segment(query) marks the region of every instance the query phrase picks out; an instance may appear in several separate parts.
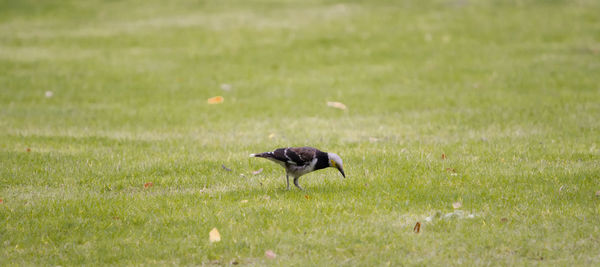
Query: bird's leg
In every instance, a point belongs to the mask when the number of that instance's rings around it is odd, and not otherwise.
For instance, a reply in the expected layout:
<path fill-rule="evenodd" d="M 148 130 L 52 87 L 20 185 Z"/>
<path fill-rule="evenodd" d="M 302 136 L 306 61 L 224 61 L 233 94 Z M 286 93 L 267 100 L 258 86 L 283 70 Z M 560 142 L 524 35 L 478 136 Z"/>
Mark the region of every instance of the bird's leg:
<path fill-rule="evenodd" d="M 287 185 L 287 189 L 288 191 L 290 186 L 289 181 L 289 175 L 290 174 L 286 173 L 286 179 Z"/>
<path fill-rule="evenodd" d="M 303 190 L 303 189 L 298 183 L 299 177 L 295 177 L 294 180 L 294 185 L 301 190 Z"/>

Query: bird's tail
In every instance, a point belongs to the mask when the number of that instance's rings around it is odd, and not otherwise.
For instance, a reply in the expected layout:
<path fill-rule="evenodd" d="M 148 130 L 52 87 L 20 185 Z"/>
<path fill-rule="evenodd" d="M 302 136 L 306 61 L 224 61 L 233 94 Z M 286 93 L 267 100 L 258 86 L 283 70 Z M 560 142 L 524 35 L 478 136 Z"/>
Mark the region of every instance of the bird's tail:
<path fill-rule="evenodd" d="M 269 158 L 273 157 L 273 152 L 266 152 L 262 153 L 250 154 L 250 157 L 256 157 L 265 158 Z"/>

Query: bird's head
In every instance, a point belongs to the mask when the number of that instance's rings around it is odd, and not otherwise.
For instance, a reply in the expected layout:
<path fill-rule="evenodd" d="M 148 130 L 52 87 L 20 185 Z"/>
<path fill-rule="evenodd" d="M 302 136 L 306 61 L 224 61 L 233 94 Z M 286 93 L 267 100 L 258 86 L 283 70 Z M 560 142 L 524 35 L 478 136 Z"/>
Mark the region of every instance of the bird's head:
<path fill-rule="evenodd" d="M 327 153 L 328 155 L 329 163 L 329 167 L 336 167 L 345 179 L 345 174 L 343 168 L 343 164 L 342 160 L 337 154 L 333 153 Z"/>

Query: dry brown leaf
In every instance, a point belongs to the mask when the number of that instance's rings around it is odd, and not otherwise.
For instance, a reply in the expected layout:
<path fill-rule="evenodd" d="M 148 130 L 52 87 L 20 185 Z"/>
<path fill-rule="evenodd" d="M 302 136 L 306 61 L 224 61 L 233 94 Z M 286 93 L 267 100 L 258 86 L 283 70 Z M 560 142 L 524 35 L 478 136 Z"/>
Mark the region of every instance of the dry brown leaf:
<path fill-rule="evenodd" d="M 258 169 L 260 170 L 255 171 L 251 172 L 255 175 L 260 174 L 263 170 L 263 168 Z"/>
<path fill-rule="evenodd" d="M 460 202 L 454 202 L 452 205 L 452 206 L 454 209 L 458 209 L 462 207 L 462 203 Z"/>
<path fill-rule="evenodd" d="M 310 196 L 308 195 L 303 196 L 308 200 L 309 198 L 310 200 Z"/>
<path fill-rule="evenodd" d="M 501 222 L 506 222 L 509 220 L 505 217 L 503 217 L 502 219 L 501 217 Z"/>
<path fill-rule="evenodd" d="M 26 148 L 27 153 L 28 152 L 31 152 L 31 149 L 30 148 Z"/>
<path fill-rule="evenodd" d="M 420 228 L 421 226 L 420 222 L 417 222 L 413 229 L 414 232 L 418 234 L 420 232 Z"/>
<path fill-rule="evenodd" d="M 270 259 L 274 259 L 278 256 L 271 250 L 267 250 L 266 252 L 265 250 L 265 256 Z"/>
<path fill-rule="evenodd" d="M 153 186 L 153 183 L 152 182 L 148 182 L 144 184 L 144 188 L 148 188 Z"/>
<path fill-rule="evenodd" d="M 221 237 L 219 231 L 218 232 L 217 228 L 213 228 L 209 233 L 209 239 L 211 243 L 218 242 L 222 241 L 221 240 Z"/>
<path fill-rule="evenodd" d="M 209 98 L 207 101 L 208 104 L 219 104 L 223 102 L 224 100 L 225 99 L 221 96 L 214 96 L 216 97 Z"/>
<path fill-rule="evenodd" d="M 348 108 L 342 103 L 338 102 L 327 102 L 327 106 L 340 109 L 345 110 Z"/>
<path fill-rule="evenodd" d="M 445 153 L 442 153 L 441 158 L 441 159 L 445 160 L 443 159 L 446 159 L 446 157 Z"/>

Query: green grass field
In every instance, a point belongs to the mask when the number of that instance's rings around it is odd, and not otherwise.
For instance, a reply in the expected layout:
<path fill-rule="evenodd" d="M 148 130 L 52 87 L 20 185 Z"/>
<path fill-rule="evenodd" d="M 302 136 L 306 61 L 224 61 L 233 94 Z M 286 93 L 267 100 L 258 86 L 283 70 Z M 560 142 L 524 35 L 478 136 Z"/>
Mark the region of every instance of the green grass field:
<path fill-rule="evenodd" d="M 550 265 L 569 266 L 600 265 L 600 167 L 600 2 L 595 0 L 551 1 L 316 1 L 68 1 L 0 0 L 0 235 L 0 265 L 294 265 L 367 266 L 390 265 Z M 339 154 L 344 160 L 346 180 L 334 169 L 321 170 L 299 179 L 306 191 L 285 190 L 283 168 L 247 155 L 280 147 L 308 145 Z M 464 216 L 444 217 L 455 210 L 452 203 L 461 203 Z M 209 231 L 217 227 L 222 241 L 209 243 Z M 347 111 L 326 106 L 327 100 L 345 103 Z M 207 98 L 223 95 L 225 102 L 209 106 Z M 417 221 L 421 223 L 420 234 L 412 231 Z M 268 249 L 276 254 L 275 259 L 264 255 Z"/>

